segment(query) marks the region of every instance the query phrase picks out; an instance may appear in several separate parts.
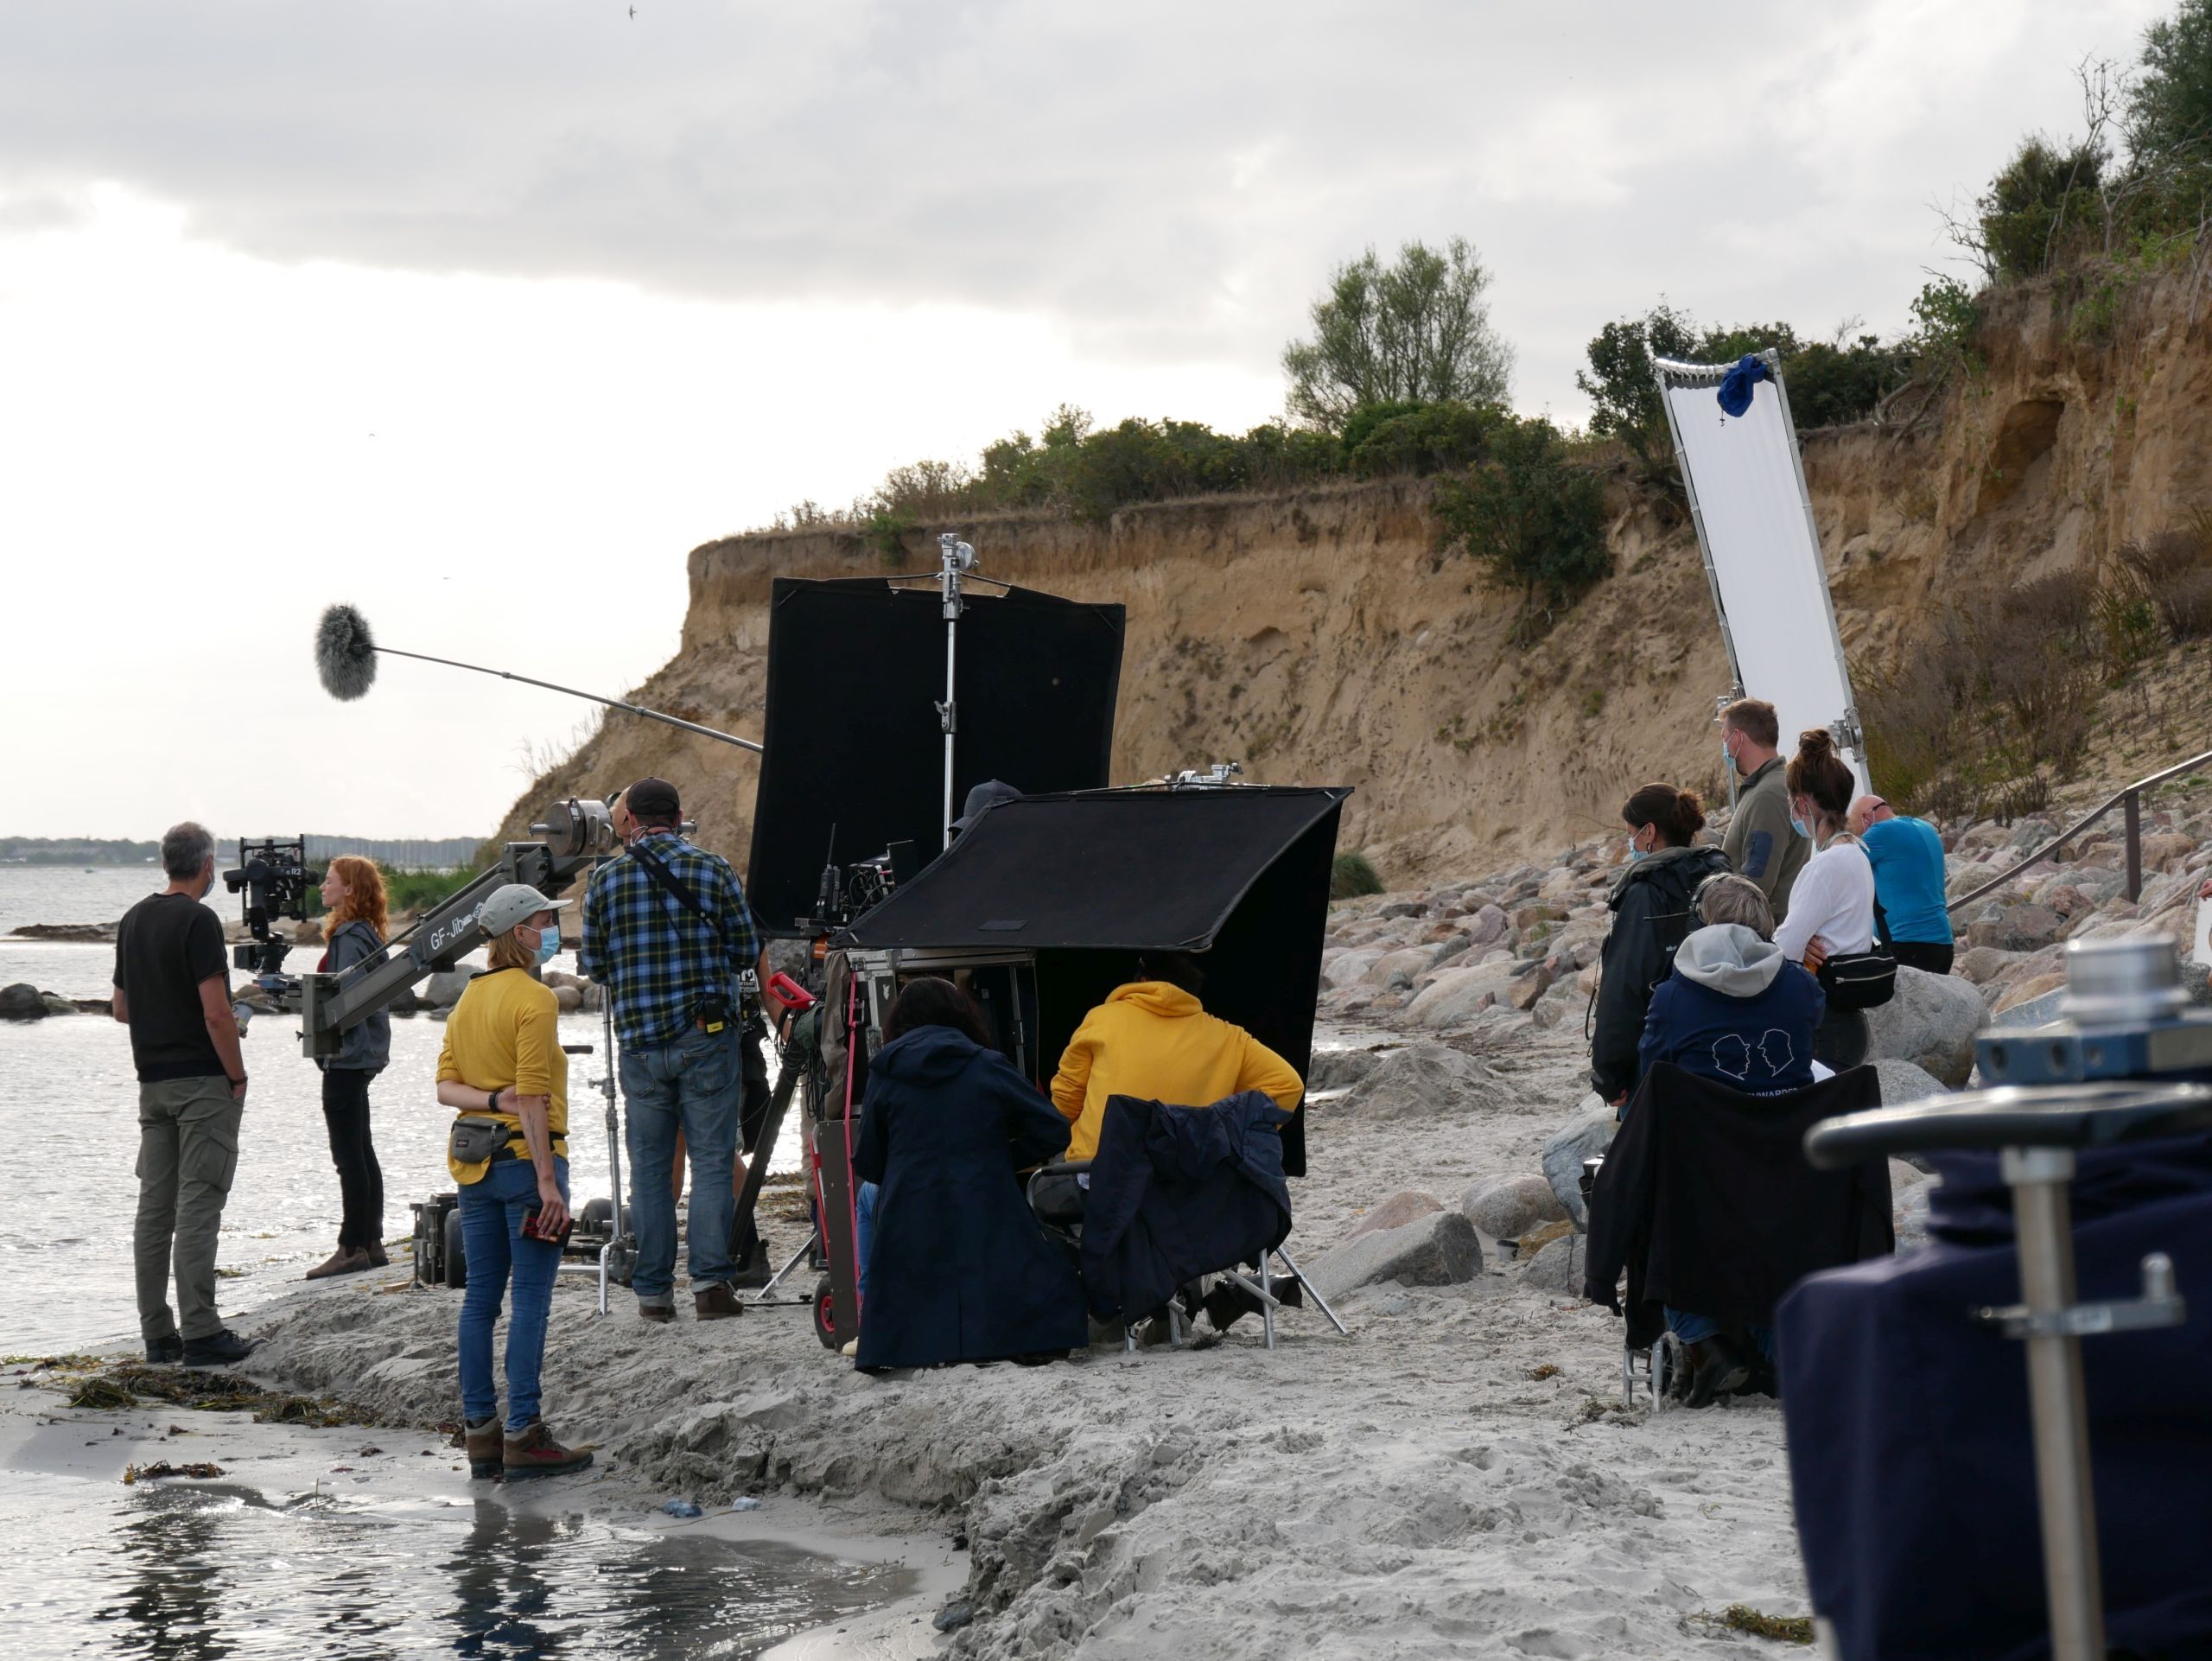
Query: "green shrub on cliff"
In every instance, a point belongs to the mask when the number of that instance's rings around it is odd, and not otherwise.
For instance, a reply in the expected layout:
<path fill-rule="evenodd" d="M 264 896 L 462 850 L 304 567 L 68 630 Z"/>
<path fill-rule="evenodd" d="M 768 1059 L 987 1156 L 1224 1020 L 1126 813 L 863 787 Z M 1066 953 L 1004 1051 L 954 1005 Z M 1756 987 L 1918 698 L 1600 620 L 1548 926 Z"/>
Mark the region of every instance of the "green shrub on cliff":
<path fill-rule="evenodd" d="M 1491 277 L 1466 239 L 1454 237 L 1440 251 L 1415 240 L 1404 244 L 1395 262 L 1384 267 L 1372 247 L 1332 273 L 1328 291 L 1311 307 L 1313 336 L 1286 346 L 1281 363 L 1289 384 L 1287 406 L 1294 417 L 1321 430 L 1339 434 L 1361 408 L 1388 401 L 1457 402 L 1472 405 L 1503 403 L 1509 391 L 1513 351 L 1491 326 L 1484 295 Z"/>
<path fill-rule="evenodd" d="M 1514 632 L 1523 645 L 1536 638 L 1586 590 L 1612 573 L 1612 553 L 1606 541 L 1603 484 L 1592 469 L 1573 459 L 1561 434 L 1546 419 L 1504 420 L 1491 432 L 1489 459 L 1437 487 L 1434 500 L 1443 547 L 1483 561 L 1499 580 L 1521 589 L 1523 606 Z"/>

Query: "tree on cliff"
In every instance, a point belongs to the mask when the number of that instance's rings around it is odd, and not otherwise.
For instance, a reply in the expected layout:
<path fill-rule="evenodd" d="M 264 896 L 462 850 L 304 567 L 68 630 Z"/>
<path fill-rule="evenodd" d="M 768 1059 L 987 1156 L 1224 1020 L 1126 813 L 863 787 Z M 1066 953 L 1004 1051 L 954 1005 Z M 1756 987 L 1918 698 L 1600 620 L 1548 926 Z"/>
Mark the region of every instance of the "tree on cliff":
<path fill-rule="evenodd" d="M 1484 295 L 1491 279 L 1470 242 L 1455 237 L 1440 252 L 1416 240 L 1404 245 L 1395 263 L 1384 267 L 1373 248 L 1334 271 L 1328 291 L 1312 306 L 1313 339 L 1291 342 L 1283 352 L 1290 414 L 1302 422 L 1337 433 L 1360 406 L 1387 402 L 1417 404 L 1449 400 L 1475 406 L 1503 403 L 1509 389 L 1513 353 L 1491 326 Z"/>
<path fill-rule="evenodd" d="M 1563 608 L 1612 571 L 1612 554 L 1605 538 L 1604 487 L 1595 472 L 1574 461 L 1559 431 L 1546 419 L 1506 420 L 1490 434 L 1490 459 L 1439 485 L 1433 499 L 1442 545 L 1482 560 L 1499 580 L 1521 587 L 1524 603 L 1514 633 L 1523 645 L 1541 635 Z"/>

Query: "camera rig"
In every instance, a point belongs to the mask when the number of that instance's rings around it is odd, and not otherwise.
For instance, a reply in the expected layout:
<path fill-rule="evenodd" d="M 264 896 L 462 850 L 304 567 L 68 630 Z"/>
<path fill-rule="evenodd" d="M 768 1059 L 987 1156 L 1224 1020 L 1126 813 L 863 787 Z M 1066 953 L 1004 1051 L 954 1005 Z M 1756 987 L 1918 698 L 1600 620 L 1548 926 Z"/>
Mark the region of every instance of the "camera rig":
<path fill-rule="evenodd" d="M 253 940 L 233 948 L 233 966 L 252 973 L 257 984 L 275 997 L 281 1007 L 293 1008 L 300 993 L 299 979 L 281 972 L 291 943 L 280 936 L 273 926 L 276 920 L 306 920 L 308 888 L 319 879 L 306 869 L 304 837 L 289 839 L 240 839 L 238 867 L 222 873 L 227 891 L 243 894 L 243 918 Z"/>

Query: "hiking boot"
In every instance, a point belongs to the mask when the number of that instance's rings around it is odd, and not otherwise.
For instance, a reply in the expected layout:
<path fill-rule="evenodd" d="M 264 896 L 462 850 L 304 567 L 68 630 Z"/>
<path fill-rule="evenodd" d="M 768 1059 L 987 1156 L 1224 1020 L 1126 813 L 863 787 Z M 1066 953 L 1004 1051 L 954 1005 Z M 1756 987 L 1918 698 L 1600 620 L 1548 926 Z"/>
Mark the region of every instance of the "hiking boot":
<path fill-rule="evenodd" d="M 744 1314 L 744 1306 L 728 1282 L 714 1282 L 695 1294 L 695 1312 L 696 1319 L 702 1321 L 740 1316 Z"/>
<path fill-rule="evenodd" d="M 184 1341 L 179 1334 L 172 1333 L 162 1337 L 146 1340 L 145 1357 L 147 1363 L 154 1365 L 175 1365 L 182 1359 L 184 1352 Z"/>
<path fill-rule="evenodd" d="M 373 1269 L 389 1268 L 391 1259 L 382 1241 L 371 1242 L 365 1249 L 368 1256 L 369 1266 Z"/>
<path fill-rule="evenodd" d="M 368 1251 L 363 1248 L 346 1248 L 341 1246 L 325 1262 L 307 1272 L 304 1278 L 312 1281 L 367 1270 L 375 1266 Z"/>
<path fill-rule="evenodd" d="M 1718 1397 L 1740 1387 L 1749 1378 L 1750 1365 L 1730 1341 L 1718 1334 L 1687 1346 L 1690 1381 L 1685 1404 L 1693 1409 L 1708 1406 Z"/>
<path fill-rule="evenodd" d="M 256 1348 L 256 1340 L 244 1338 L 226 1327 L 207 1336 L 182 1340 L 181 1359 L 184 1366 L 197 1368 L 227 1366 L 243 1360 Z"/>
<path fill-rule="evenodd" d="M 640 1320 L 658 1324 L 668 1324 L 675 1321 L 675 1310 L 671 1305 L 641 1303 L 638 1307 L 638 1313 Z"/>
<path fill-rule="evenodd" d="M 465 1423 L 464 1438 L 472 1479 L 496 1479 L 503 1473 L 505 1435 L 497 1414 L 479 1423 Z"/>
<path fill-rule="evenodd" d="M 571 1450 L 559 1444 L 541 1418 L 533 1418 L 521 1432 L 505 1432 L 503 1440 L 503 1473 L 507 1480 L 563 1473 L 583 1469 L 593 1462 L 594 1454 L 588 1448 Z"/>

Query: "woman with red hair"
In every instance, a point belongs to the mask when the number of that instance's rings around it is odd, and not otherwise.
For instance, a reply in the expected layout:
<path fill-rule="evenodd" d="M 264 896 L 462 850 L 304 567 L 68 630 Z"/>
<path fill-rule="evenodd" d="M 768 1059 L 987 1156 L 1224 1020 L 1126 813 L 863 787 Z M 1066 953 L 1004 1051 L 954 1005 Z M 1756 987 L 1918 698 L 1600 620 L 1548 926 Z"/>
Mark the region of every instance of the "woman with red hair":
<path fill-rule="evenodd" d="M 346 1029 L 339 1053 L 317 1062 L 323 1070 L 322 1101 L 330 1148 L 341 1189 L 342 1217 L 335 1253 L 305 1276 L 314 1280 L 385 1266 L 389 1261 L 382 1242 L 384 1195 L 381 1173 L 371 1136 L 368 1085 L 390 1060 L 390 1018 L 381 1011 Z M 343 856 L 332 859 L 321 885 L 327 951 L 317 968 L 322 972 L 340 973 L 383 955 L 387 923 L 385 888 L 378 865 L 365 858 Z"/>

